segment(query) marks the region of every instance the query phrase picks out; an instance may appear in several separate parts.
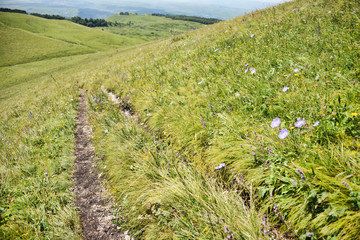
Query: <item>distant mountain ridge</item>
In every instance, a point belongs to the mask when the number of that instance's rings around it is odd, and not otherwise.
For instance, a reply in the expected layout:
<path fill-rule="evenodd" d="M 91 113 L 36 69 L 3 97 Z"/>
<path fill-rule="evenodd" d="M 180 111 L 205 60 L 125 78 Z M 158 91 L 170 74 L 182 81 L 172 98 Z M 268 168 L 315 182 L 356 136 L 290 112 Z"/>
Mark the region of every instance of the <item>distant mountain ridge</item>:
<path fill-rule="evenodd" d="M 24 10 L 30 13 L 61 15 L 65 17 L 70 17 L 79 16 L 85 18 L 106 18 L 116 13 L 124 11 L 141 14 L 149 14 L 153 13 L 170 14 L 187 15 L 211 18 L 228 19 L 238 16 L 256 9 L 264 8 L 271 5 L 274 5 L 276 0 L 274 0 L 274 3 L 268 2 L 258 2 L 234 1 L 227 3 L 215 3 L 214 1 L 206 2 L 201 1 L 196 3 L 184 2 L 186 3 L 174 2 L 171 3 L 160 1 L 153 3 L 137 1 L 138 2 L 122 1 L 115 2 L 109 1 L 99 2 L 92 0 L 87 1 L 83 0 L 77 1 L 76 2 L 67 0 L 63 1 L 55 1 L 49 2 L 45 0 L 40 0 L 35 3 L 22 0 L 16 0 L 12 1 L 7 0 L 0 2 L 0 7 L 13 8 Z"/>

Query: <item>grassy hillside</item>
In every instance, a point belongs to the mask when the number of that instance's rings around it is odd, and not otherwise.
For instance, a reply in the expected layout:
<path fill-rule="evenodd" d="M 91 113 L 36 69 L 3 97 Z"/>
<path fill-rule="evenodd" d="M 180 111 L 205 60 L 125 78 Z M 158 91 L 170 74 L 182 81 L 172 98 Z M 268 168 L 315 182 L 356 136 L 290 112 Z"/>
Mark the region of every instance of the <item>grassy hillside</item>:
<path fill-rule="evenodd" d="M 116 211 L 120 228 L 128 230 L 137 239 L 357 239 L 360 234 L 360 74 L 359 70 L 360 4 L 355 0 L 298 0 L 260 11 L 158 42 L 115 51 L 61 58 L 1 68 L 1 92 L 5 97 L 1 99 L 0 158 L 0 239 L 80 239 L 80 225 L 72 191 L 74 131 L 79 87 L 88 89 L 89 114 L 98 166 L 108 179 L 117 204 Z M 119 106 L 113 105 L 101 89 L 102 85 L 119 96 L 123 102 Z M 121 109 L 132 110 L 133 116 L 121 113 Z"/>
<path fill-rule="evenodd" d="M 78 105 L 79 87 L 84 87 L 78 82 L 85 82 L 91 68 L 96 73 L 98 67 L 108 61 L 108 65 L 120 56 L 127 60 L 139 46 L 85 55 L 65 57 L 0 68 L 1 81 L 0 90 L 0 125 L 0 172 L 1 176 L 0 185 L 0 239 L 81 239 L 81 225 L 79 221 L 79 213 L 75 208 L 72 177 L 74 162 L 74 141 L 75 121 Z"/>
<path fill-rule="evenodd" d="M 115 22 L 119 23 L 119 26 L 116 26 L 105 28 L 106 31 L 120 35 L 138 38 L 145 40 L 155 40 L 171 36 L 182 33 L 202 27 L 204 25 L 199 23 L 186 21 L 174 20 L 169 19 L 164 17 L 153 16 L 149 15 L 122 15 L 116 14 L 106 19 L 107 21 L 115 23 Z"/>
<path fill-rule="evenodd" d="M 104 74 L 94 76 L 91 95 L 100 97 L 104 101 L 92 103 L 91 117 L 95 131 L 94 140 L 99 156 L 99 164 L 106 168 L 121 207 L 118 212 L 123 218 L 123 224 L 139 237 L 151 239 L 161 231 L 161 238 L 208 239 L 222 239 L 232 232 L 235 239 L 273 238 L 280 231 L 282 236 L 292 236 L 296 239 L 356 239 L 360 232 L 360 133 L 359 38 L 359 1 L 347 0 L 342 1 L 318 0 L 313 2 L 295 1 L 244 16 L 165 41 L 143 53 L 127 65 L 114 63 Z M 146 128 L 123 118 L 109 103 L 99 89 L 101 83 L 122 98 L 124 106 L 133 108 L 138 119 L 146 124 Z"/>
<path fill-rule="evenodd" d="M 132 45 L 142 42 L 141 40 L 103 32 L 97 29 L 92 29 L 72 23 L 68 21 L 54 20 L 49 20 L 24 14 L 8 13 L 1 12 L 0 15 L 1 46 L 0 51 L 1 55 L 0 66 L 8 66 L 16 64 L 42 60 L 51 58 L 91 53 Z"/>

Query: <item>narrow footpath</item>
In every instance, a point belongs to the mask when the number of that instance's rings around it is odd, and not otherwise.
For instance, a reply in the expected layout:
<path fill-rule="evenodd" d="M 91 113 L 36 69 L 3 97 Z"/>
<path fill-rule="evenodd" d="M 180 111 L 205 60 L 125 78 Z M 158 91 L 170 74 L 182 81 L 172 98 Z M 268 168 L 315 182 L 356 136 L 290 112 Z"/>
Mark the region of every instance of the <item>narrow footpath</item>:
<path fill-rule="evenodd" d="M 117 230 L 117 226 L 111 222 L 116 218 L 110 212 L 112 201 L 105 188 L 102 184 L 102 180 L 96 168 L 96 164 L 93 162 L 94 154 L 94 149 L 90 141 L 91 135 L 91 128 L 87 120 L 87 107 L 86 98 L 83 90 L 80 90 L 81 95 L 79 99 L 79 106 L 76 131 L 75 156 L 76 156 L 74 177 L 76 202 L 80 212 L 80 217 L 83 229 L 83 236 L 85 240 L 96 240 L 100 239 L 107 240 L 127 240 L 131 238 L 128 235 Z"/>

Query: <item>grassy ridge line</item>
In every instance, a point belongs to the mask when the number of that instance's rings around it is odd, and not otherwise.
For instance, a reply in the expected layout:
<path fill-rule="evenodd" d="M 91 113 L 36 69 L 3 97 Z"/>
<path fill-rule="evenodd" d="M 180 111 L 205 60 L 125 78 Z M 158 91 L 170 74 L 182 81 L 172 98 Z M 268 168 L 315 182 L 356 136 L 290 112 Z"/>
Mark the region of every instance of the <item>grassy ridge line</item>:
<path fill-rule="evenodd" d="M 3 52 L 2 57 L 2 61 L 0 64 L 1 67 L 38 61 L 48 59 L 81 54 L 86 54 L 95 52 L 96 51 L 86 46 L 76 45 L 70 43 L 44 36 L 40 36 L 37 34 L 20 29 L 7 27 L 1 27 L 0 32 L 2 33 L 0 40 L 2 44 L 2 48 L 7 50 Z M 19 46 L 21 46 L 21 51 L 18 50 Z M 41 45 L 38 44 L 41 42 Z"/>
<path fill-rule="evenodd" d="M 310 3 L 303 1 L 294 1 L 225 22 L 162 42 L 159 46 L 136 58 L 128 65 L 110 67 L 106 75 L 95 77 L 100 81 L 105 80 L 105 86 L 132 104 L 153 131 L 164 136 L 171 136 L 181 149 L 186 149 L 193 165 L 197 168 L 216 173 L 214 167 L 224 162 L 228 171 L 246 175 L 247 183 L 256 186 L 253 190 L 268 221 L 278 223 L 282 231 L 289 233 L 300 239 L 326 239 L 330 238 L 353 239 L 359 235 L 360 181 L 359 131 L 360 101 L 358 51 L 360 5 L 355 1 L 318 1 Z M 283 140 L 279 139 L 279 129 L 270 127 L 272 120 L 278 117 L 282 120 L 280 128 L 289 130 L 289 135 Z M 298 128 L 294 126 L 298 118 L 306 118 L 306 124 Z M 120 174 L 120 170 L 110 170 L 112 175 Z M 116 166 L 115 159 L 108 159 Z M 265 231 L 271 228 L 265 225 Z"/>
<path fill-rule="evenodd" d="M 116 50 L 112 50 L 98 53 L 73 56 L 52 59 L 6 67 L 1 67 L 0 72 L 1 76 L 0 91 L 1 95 L 0 100 L 0 108 L 1 112 L 0 116 L 3 118 L 15 111 L 19 106 L 24 105 L 31 99 L 30 102 L 35 101 L 35 94 L 28 94 L 26 98 L 22 97 L 24 93 L 32 92 L 36 89 L 41 92 L 46 92 L 47 84 L 55 84 L 53 77 L 59 84 L 63 81 L 75 80 L 73 76 L 78 72 L 80 73 L 86 70 L 90 71 L 91 69 L 95 69 L 100 66 L 105 62 L 110 61 L 119 54 L 124 54 L 126 57 L 132 51 L 138 48 L 143 48 L 150 44 L 147 43 L 135 46 L 131 46 Z"/>
<path fill-rule="evenodd" d="M 5 43 L 1 47 L 4 57 L 0 63 L 2 65 L 16 64 L 33 59 L 43 59 L 47 57 L 62 56 L 65 54 L 85 54 L 91 52 L 108 50 L 141 43 L 144 41 L 135 38 L 120 36 L 109 33 L 105 33 L 96 29 L 92 29 L 67 21 L 43 19 L 38 17 L 14 13 L 6 13 L 0 12 L 0 21 L 6 28 L 1 29 L 3 32 L 1 41 Z M 41 40 L 44 44 L 41 51 L 35 42 Z M 26 34 L 19 30 L 27 31 L 34 34 Z M 54 41 L 41 39 L 45 37 L 55 40 Z M 16 32 L 14 29 L 20 29 Z M 37 37 L 33 35 L 38 35 Z"/>

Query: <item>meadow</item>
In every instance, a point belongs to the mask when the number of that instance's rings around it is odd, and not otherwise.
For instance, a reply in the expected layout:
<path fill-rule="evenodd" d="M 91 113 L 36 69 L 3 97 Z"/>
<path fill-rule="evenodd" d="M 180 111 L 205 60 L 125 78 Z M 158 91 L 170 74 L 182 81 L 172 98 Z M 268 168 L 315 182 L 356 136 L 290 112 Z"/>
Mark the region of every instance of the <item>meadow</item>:
<path fill-rule="evenodd" d="M 86 75 L 90 68 L 95 70 L 107 61 L 111 62 L 120 55 L 124 57 L 129 57 L 130 53 L 142 45 L 138 46 L 84 55 L 64 57 L 0 68 L 1 78 L 0 91 L 1 95 L 0 104 L 0 137 L 0 170 L 1 174 L 0 187 L 0 239 L 82 239 L 79 213 L 75 205 L 73 192 L 74 184 L 72 178 L 74 163 L 74 145 L 75 123 L 78 107 L 79 88 L 84 87 L 79 83 L 79 79 L 85 81 Z"/>
<path fill-rule="evenodd" d="M 88 28 L 68 21 L 60 20 L 49 20 L 33 16 L 22 14 L 0 12 L 0 30 L 2 34 L 0 39 L 2 44 L 0 49 L 2 57 L 0 61 L 0 66 L 9 66 L 54 58 L 93 53 L 109 50 L 141 43 L 144 42 L 138 39 L 132 38 L 102 32 L 101 30 Z"/>
<path fill-rule="evenodd" d="M 104 28 L 100 28 L 108 32 L 125 36 L 142 39 L 145 41 L 153 40 L 157 40 L 200 28 L 205 25 L 203 24 L 194 22 L 178 20 L 174 20 L 163 17 L 148 15 L 137 15 L 133 14 L 129 15 L 123 15 L 117 14 L 107 18 L 106 21 L 114 23 L 118 23 L 118 26 L 112 26 Z"/>
<path fill-rule="evenodd" d="M 360 230 L 359 159 L 360 100 L 359 75 L 359 4 L 355 1 L 329 1 L 294 1 L 175 37 L 140 55 L 126 66 L 114 66 L 105 74 L 94 78 L 93 86 L 102 84 L 121 98 L 126 106 L 131 107 L 146 128 L 137 127 L 117 115 L 106 102 L 94 103 L 91 117 L 95 131 L 94 140 L 99 156 L 99 163 L 105 165 L 120 204 L 119 213 L 124 219 L 123 224 L 141 238 L 150 239 L 161 231 L 163 238 L 204 239 L 221 239 L 227 236 L 234 239 L 273 238 L 277 235 L 298 239 L 356 239 Z M 105 98 L 97 86 L 90 94 Z"/>
<path fill-rule="evenodd" d="M 356 239 L 360 234 L 360 74 L 359 70 L 360 4 L 355 0 L 296 0 L 160 41 L 101 53 L 71 57 L 67 63 L 51 59 L 53 68 L 45 71 L 46 61 L 27 65 L 39 69 L 39 73 L 25 81 L 22 76 L 28 76 L 25 63 L 19 73 L 16 66 L 1 69 L 7 76 L 8 97 L 0 102 L 2 111 L 0 159 L 2 176 L 0 194 L 0 236 L 6 239 L 79 239 L 81 231 L 78 216 L 73 201 L 71 174 L 73 165 L 74 126 L 77 107 L 78 88 L 87 89 L 89 120 L 93 130 L 92 142 L 96 152 L 98 168 L 105 176 L 116 201 L 113 211 L 117 214 L 119 227 L 138 239 Z M 101 85 L 119 97 L 122 104 L 114 105 L 102 90 Z"/>

